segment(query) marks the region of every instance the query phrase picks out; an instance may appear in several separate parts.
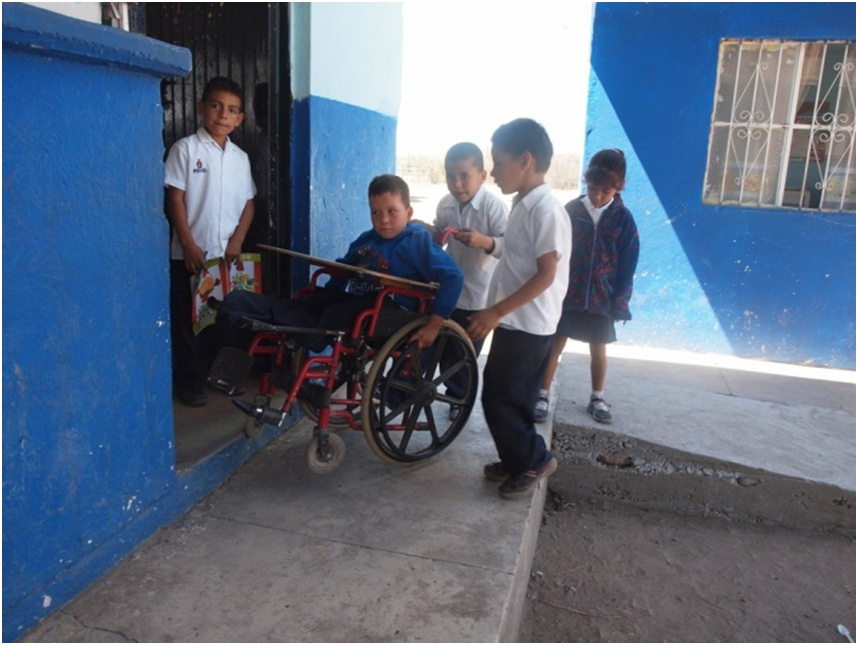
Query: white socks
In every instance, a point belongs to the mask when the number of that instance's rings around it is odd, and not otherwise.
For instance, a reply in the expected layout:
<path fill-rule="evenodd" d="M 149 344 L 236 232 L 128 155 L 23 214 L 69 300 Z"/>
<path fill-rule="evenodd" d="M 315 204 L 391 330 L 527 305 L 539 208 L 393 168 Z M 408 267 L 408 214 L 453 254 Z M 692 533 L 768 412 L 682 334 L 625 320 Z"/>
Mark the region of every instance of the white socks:
<path fill-rule="evenodd" d="M 604 401 L 604 390 L 600 391 L 595 391 L 595 390 L 591 392 L 590 399 L 592 403 L 594 408 L 606 411 L 608 410 L 606 403 Z M 601 399 L 598 401 L 594 403 L 594 399 Z"/>

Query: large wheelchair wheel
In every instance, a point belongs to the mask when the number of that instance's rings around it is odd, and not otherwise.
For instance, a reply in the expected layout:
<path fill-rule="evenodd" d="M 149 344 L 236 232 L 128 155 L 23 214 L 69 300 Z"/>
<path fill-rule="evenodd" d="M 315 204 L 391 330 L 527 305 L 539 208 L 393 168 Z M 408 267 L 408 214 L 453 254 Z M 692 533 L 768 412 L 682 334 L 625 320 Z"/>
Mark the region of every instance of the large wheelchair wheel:
<path fill-rule="evenodd" d="M 361 406 L 362 429 L 368 442 L 375 453 L 390 464 L 407 465 L 427 459 L 442 451 L 456 438 L 468 420 L 476 397 L 478 382 L 478 365 L 473 345 L 461 327 L 453 321 L 444 321 L 436 342 L 422 351 L 418 351 L 416 343 L 410 342 L 411 337 L 429 318 L 422 318 L 407 324 L 395 332 L 379 350 L 373 361 L 367 378 Z M 447 392 L 445 383 L 457 378 L 464 395 L 455 396 Z M 458 415 L 450 415 L 450 405 L 458 406 Z"/>
<path fill-rule="evenodd" d="M 335 393 L 344 387 L 343 396 L 359 399 L 361 391 L 361 379 L 363 375 L 358 367 L 352 369 L 344 364 L 341 368 L 341 376 L 337 379 L 334 390 Z M 302 345 L 294 350 L 291 368 L 292 377 L 297 377 L 308 355 L 308 349 Z M 309 402 L 302 399 L 297 400 L 304 414 L 314 422 L 318 422 L 319 416 L 319 408 Z M 348 419 L 331 415 L 328 426 L 332 428 L 344 428 L 349 426 Z M 341 406 L 343 410 L 355 414 L 355 409 L 348 406 Z M 332 411 L 337 408 L 332 407 Z"/>

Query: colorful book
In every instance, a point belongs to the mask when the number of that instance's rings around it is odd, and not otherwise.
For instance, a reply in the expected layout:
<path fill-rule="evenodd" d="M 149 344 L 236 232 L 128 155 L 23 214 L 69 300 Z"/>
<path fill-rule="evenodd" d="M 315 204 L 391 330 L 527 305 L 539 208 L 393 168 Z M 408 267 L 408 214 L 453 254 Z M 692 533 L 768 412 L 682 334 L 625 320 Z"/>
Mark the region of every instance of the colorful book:
<path fill-rule="evenodd" d="M 235 290 L 244 290 L 262 293 L 261 276 L 261 255 L 257 253 L 244 253 L 235 261 L 228 265 L 223 258 L 213 258 L 207 261 L 205 266 L 193 280 L 192 285 L 193 292 L 192 315 L 194 333 L 199 334 L 202 329 L 214 324 L 217 312 L 216 303 L 222 302 L 227 294 Z"/>

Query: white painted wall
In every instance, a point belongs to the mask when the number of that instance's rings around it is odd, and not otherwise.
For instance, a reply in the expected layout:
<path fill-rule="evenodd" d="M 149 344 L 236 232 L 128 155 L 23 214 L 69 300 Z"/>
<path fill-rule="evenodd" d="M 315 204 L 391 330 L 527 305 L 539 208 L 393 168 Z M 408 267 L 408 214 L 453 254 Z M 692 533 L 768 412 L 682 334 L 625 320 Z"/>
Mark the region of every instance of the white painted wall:
<path fill-rule="evenodd" d="M 357 106 L 390 116 L 398 115 L 401 97 L 402 53 L 402 3 L 313 3 L 291 3 L 292 82 L 295 99 L 301 99 L 311 95 L 326 98 Z"/>
<path fill-rule="evenodd" d="M 289 21 L 290 33 L 289 37 L 290 53 L 290 72 L 293 96 L 295 101 L 306 99 L 310 94 L 310 59 L 311 37 L 311 12 L 312 4 L 308 2 L 294 2 L 289 4 Z"/>
<path fill-rule="evenodd" d="M 102 18 L 102 14 L 101 3 L 97 2 L 27 2 L 32 6 L 62 14 L 70 17 L 95 23 L 101 24 Z"/>

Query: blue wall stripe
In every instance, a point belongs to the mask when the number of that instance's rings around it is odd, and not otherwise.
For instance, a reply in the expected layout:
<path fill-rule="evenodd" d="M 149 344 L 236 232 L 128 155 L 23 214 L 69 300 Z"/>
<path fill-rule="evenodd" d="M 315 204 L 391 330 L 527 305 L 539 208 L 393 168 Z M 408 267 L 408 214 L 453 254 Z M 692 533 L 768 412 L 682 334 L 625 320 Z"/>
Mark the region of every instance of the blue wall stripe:
<path fill-rule="evenodd" d="M 395 143 L 396 119 L 379 113 L 330 99 L 312 96 L 294 104 L 292 122 L 293 144 L 293 204 L 292 223 L 294 248 L 322 258 L 332 259 L 343 256 L 351 241 L 371 226 L 367 196 L 368 184 L 375 175 L 396 172 Z M 307 272 L 302 270 L 293 280 L 293 290 L 307 285 Z M 311 140 L 313 145 L 301 145 Z"/>

